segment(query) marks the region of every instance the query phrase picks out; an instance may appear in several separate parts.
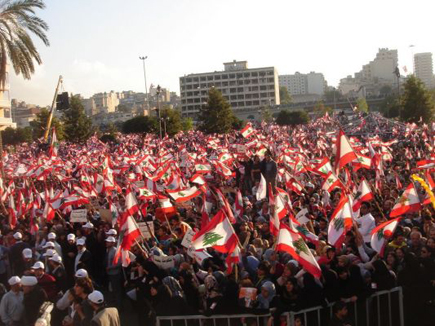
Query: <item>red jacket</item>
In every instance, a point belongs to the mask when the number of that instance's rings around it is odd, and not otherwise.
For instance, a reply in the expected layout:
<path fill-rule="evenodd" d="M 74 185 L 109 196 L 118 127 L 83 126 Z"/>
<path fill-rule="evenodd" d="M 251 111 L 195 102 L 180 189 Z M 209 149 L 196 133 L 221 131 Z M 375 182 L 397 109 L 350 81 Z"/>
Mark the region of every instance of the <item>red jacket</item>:
<path fill-rule="evenodd" d="M 38 285 L 46 292 L 48 299 L 49 300 L 53 302 L 56 300 L 57 293 L 58 293 L 56 285 L 56 281 L 54 277 L 48 274 L 44 273 L 42 277 L 38 279 Z"/>

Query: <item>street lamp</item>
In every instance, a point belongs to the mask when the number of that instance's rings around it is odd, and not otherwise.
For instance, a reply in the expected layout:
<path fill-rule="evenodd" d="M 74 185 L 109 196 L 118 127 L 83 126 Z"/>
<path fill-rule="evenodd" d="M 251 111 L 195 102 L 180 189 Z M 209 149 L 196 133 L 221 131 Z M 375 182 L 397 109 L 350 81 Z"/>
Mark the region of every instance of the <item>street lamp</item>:
<path fill-rule="evenodd" d="M 158 84 L 156 92 L 157 96 L 157 107 L 158 113 L 159 125 L 159 129 L 160 139 L 162 139 L 162 122 L 160 110 L 160 103 L 159 99 L 161 90 L 160 84 L 159 86 Z"/>
<path fill-rule="evenodd" d="M 149 103 L 148 91 L 147 87 L 146 70 L 145 60 L 149 57 L 145 56 L 140 56 L 139 59 L 142 60 L 143 64 L 144 77 L 145 87 L 145 92 L 146 96 L 145 101 L 148 109 L 150 108 Z"/>

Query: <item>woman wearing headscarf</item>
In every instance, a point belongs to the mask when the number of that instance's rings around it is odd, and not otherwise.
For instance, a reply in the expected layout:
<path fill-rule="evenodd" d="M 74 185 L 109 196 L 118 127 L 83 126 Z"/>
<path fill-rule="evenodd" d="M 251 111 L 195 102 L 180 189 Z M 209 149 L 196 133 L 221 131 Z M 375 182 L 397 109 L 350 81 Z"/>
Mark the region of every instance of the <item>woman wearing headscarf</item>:
<path fill-rule="evenodd" d="M 186 270 L 181 270 L 179 277 L 179 281 L 184 293 L 185 297 L 190 313 L 195 314 L 199 313 L 200 305 L 200 297 L 198 288 L 194 280 L 194 277 L 192 273 Z"/>
<path fill-rule="evenodd" d="M 166 276 L 162 281 L 163 284 L 167 286 L 168 286 L 171 291 L 172 297 L 176 297 L 177 296 L 183 298 L 184 298 L 184 294 L 179 282 L 173 277 L 171 276 Z"/>
<path fill-rule="evenodd" d="M 382 260 L 377 260 L 373 262 L 373 266 L 374 270 L 372 274 L 372 283 L 376 284 L 376 290 L 378 291 L 389 290 L 396 286 L 396 278 L 393 271 L 388 270 L 386 263 Z"/>
<path fill-rule="evenodd" d="M 323 306 L 327 304 L 326 303 L 322 287 L 316 282 L 313 275 L 309 273 L 305 273 L 303 276 L 303 287 L 301 290 L 301 304 L 304 308 L 308 308 L 321 305 Z"/>
<path fill-rule="evenodd" d="M 265 281 L 261 287 L 261 291 L 257 298 L 257 309 L 262 309 L 269 310 L 272 308 L 276 308 L 278 305 L 279 301 L 279 297 L 276 296 L 276 292 L 275 285 L 270 281 Z"/>
<path fill-rule="evenodd" d="M 270 264 L 270 276 L 272 280 L 276 280 L 282 275 L 284 268 L 284 267 L 278 260 L 278 255 L 277 253 L 274 249 L 270 248 L 265 251 L 265 252 L 263 256 L 265 260 L 269 262 Z"/>

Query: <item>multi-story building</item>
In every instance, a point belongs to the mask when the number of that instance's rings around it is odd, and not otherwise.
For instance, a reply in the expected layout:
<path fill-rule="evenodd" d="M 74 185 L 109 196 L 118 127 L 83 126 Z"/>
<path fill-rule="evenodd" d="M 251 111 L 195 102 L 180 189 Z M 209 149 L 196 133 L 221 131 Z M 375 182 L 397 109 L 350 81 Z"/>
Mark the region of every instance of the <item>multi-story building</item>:
<path fill-rule="evenodd" d="M 435 87 L 434 81 L 433 68 L 432 53 L 418 53 L 414 55 L 414 70 L 416 77 L 420 79 L 425 85 L 429 89 Z"/>
<path fill-rule="evenodd" d="M 11 116 L 11 102 L 10 95 L 9 72 L 9 65 L 7 65 L 6 68 L 6 81 L 2 91 L 0 91 L 0 130 L 2 130 L 8 127 L 16 128 L 16 123 L 13 122 Z"/>
<path fill-rule="evenodd" d="M 12 99 L 11 104 L 11 109 L 12 119 L 14 123 L 16 123 L 17 127 L 24 128 L 30 126 L 30 122 L 36 119 L 37 114 L 41 112 L 41 108 L 38 106 L 30 104 L 26 104 L 25 102 L 20 102 L 15 99 Z"/>
<path fill-rule="evenodd" d="M 311 72 L 308 74 L 303 74 L 296 72 L 295 74 L 283 75 L 279 75 L 279 85 L 287 88 L 289 94 L 293 96 L 310 94 L 315 95 L 313 94 L 322 96 L 324 93 L 326 85 L 327 87 L 323 74 L 319 73 Z"/>
<path fill-rule="evenodd" d="M 273 67 L 269 67 L 248 69 L 247 61 L 235 61 L 224 64 L 224 71 L 193 74 L 186 75 L 180 78 L 181 110 L 182 115 L 195 119 L 201 107 L 206 103 L 210 88 L 215 87 L 221 91 L 223 95 L 228 101 L 237 116 L 237 112 L 256 111 L 265 106 L 280 105 L 278 75 L 277 70 Z"/>
<path fill-rule="evenodd" d="M 101 113 L 108 113 L 115 112 L 117 107 L 119 104 L 120 97 L 122 97 L 122 94 L 116 93 L 112 91 L 108 93 L 107 92 L 94 94 L 91 98 L 87 99 L 83 99 L 83 104 L 85 108 L 85 112 L 90 116 Z"/>

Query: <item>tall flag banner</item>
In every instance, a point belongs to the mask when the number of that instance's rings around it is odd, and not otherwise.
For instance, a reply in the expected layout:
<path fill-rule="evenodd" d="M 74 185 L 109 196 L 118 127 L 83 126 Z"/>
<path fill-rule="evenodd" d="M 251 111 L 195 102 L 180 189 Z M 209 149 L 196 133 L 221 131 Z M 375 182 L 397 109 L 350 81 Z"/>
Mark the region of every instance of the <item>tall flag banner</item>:
<path fill-rule="evenodd" d="M 335 169 L 335 173 L 338 175 L 340 169 L 346 165 L 347 164 L 353 161 L 358 159 L 356 154 L 351 146 L 349 141 L 343 131 L 340 128 L 338 135 L 336 145 L 336 152 Z"/>
<path fill-rule="evenodd" d="M 123 219 L 120 224 L 120 231 L 117 248 L 114 258 L 114 264 L 117 264 L 120 258 L 122 257 L 122 267 L 128 267 L 130 263 L 129 255 L 128 253 L 136 239 L 140 236 L 140 231 L 133 219 L 127 212 L 124 215 Z"/>
<path fill-rule="evenodd" d="M 176 202 L 183 202 L 188 201 L 198 196 L 202 193 L 200 189 L 199 189 L 195 186 L 192 187 L 184 190 L 172 190 L 166 189 L 166 191 L 175 201 Z"/>
<path fill-rule="evenodd" d="M 256 197 L 257 201 L 259 201 L 266 198 L 267 192 L 267 184 L 265 179 L 263 175 L 261 173 L 261 179 L 256 192 Z"/>
<path fill-rule="evenodd" d="M 53 128 L 52 137 L 50 146 L 49 155 L 52 158 L 57 157 L 58 153 L 58 149 L 59 145 L 57 138 L 56 132 L 54 126 Z"/>
<path fill-rule="evenodd" d="M 410 183 L 390 213 L 390 217 L 396 217 L 408 213 L 420 211 L 422 208 L 418 195 L 413 183 Z"/>
<path fill-rule="evenodd" d="M 352 215 L 349 198 L 345 195 L 343 195 L 340 200 L 336 208 L 331 217 L 328 228 L 328 242 L 333 246 L 339 249 L 342 245 L 346 232 L 350 230 L 352 226 Z"/>
<path fill-rule="evenodd" d="M 295 232 L 288 226 L 282 223 L 280 227 L 278 239 L 276 247 L 276 251 L 283 251 L 289 253 L 294 259 L 300 263 L 307 272 L 311 273 L 314 277 L 319 278 L 321 277 L 321 270 L 316 260 L 308 247 L 302 237 L 302 236 Z"/>
<path fill-rule="evenodd" d="M 400 219 L 401 218 L 394 218 L 396 219 L 389 220 L 379 225 L 372 230 L 371 243 L 371 247 L 378 253 L 383 257 L 385 247 L 389 239 L 391 239 L 394 234 L 396 228 Z"/>
<path fill-rule="evenodd" d="M 363 178 L 354 197 L 353 202 L 353 207 L 352 205 L 353 212 L 357 212 L 360 208 L 362 203 L 365 202 L 372 200 L 374 197 L 366 180 L 364 179 Z"/>
<path fill-rule="evenodd" d="M 237 217 L 242 218 L 244 210 L 243 199 L 240 189 L 238 189 L 236 193 L 236 197 L 234 205 L 234 211 Z"/>

